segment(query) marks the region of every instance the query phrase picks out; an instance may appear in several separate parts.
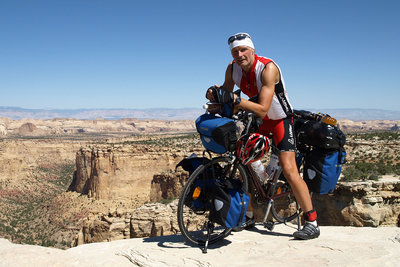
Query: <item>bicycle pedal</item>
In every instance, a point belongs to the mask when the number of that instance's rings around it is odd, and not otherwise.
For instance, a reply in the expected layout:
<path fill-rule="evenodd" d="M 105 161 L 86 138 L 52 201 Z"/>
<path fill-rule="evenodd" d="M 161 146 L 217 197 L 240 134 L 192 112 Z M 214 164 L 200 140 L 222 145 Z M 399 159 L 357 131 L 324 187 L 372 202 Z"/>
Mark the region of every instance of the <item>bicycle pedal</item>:
<path fill-rule="evenodd" d="M 264 224 L 264 228 L 266 228 L 270 231 L 272 231 L 274 228 L 275 224 L 274 222 L 270 220 L 270 221 L 265 222 Z"/>

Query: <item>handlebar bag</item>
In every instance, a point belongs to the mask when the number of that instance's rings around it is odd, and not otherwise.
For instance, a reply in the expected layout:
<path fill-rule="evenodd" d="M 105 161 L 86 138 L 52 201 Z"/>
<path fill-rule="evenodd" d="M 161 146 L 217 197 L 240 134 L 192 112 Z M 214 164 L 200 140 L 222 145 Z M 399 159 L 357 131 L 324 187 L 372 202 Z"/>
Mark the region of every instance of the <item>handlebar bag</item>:
<path fill-rule="evenodd" d="M 197 118 L 196 123 L 196 129 L 200 135 L 203 146 L 208 150 L 217 153 L 222 154 L 228 151 L 234 151 L 236 147 L 237 138 L 236 133 L 236 126 L 235 122 L 231 119 L 223 117 L 218 117 L 212 114 L 204 114 Z"/>
<path fill-rule="evenodd" d="M 335 189 L 337 183 L 341 172 L 342 166 L 345 160 L 346 153 L 344 149 L 330 151 L 314 148 L 314 149 L 306 153 L 304 158 L 305 162 L 303 172 L 303 177 L 310 191 L 320 194 L 325 194 L 332 193 Z"/>

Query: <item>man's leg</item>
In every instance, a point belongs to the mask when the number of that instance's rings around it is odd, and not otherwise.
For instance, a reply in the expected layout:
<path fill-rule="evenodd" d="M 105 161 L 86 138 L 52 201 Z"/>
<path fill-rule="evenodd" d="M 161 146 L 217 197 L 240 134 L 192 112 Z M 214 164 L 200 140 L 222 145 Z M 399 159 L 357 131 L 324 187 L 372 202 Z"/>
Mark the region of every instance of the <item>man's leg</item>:
<path fill-rule="evenodd" d="M 308 188 L 306 184 L 299 174 L 296 163 L 295 156 L 295 152 L 285 151 L 281 152 L 279 160 L 285 177 L 289 183 L 296 199 L 304 213 L 305 217 L 306 223 L 302 230 L 298 231 L 294 233 L 294 237 L 298 239 L 309 239 L 318 237 L 320 233 L 319 228 L 316 221 L 317 217 L 316 211 L 314 210 Z"/>

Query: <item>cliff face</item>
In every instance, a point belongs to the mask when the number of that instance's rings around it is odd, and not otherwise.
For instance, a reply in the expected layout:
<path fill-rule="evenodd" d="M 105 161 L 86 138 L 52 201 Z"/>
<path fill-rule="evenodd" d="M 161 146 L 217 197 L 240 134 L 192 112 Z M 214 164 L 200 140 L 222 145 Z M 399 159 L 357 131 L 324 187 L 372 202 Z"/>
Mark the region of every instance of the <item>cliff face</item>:
<path fill-rule="evenodd" d="M 351 226 L 367 226 L 371 227 L 384 226 L 400 226 L 400 180 L 372 182 L 353 182 L 341 183 L 337 188 L 333 194 L 327 195 L 313 195 L 313 203 L 317 210 L 320 225 Z"/>
<path fill-rule="evenodd" d="M 130 146 L 125 145 L 122 147 L 101 147 L 81 149 L 76 153 L 76 168 L 73 181 L 70 186 L 69 190 L 78 192 L 89 196 L 98 200 L 129 200 L 140 196 L 144 201 L 148 201 L 151 187 L 151 182 L 156 172 L 165 171 L 174 168 L 177 161 L 177 155 L 167 151 L 151 151 L 143 146 Z"/>
<path fill-rule="evenodd" d="M 171 171 L 167 172 L 162 172 L 164 173 L 154 175 L 151 183 L 150 200 L 152 202 L 156 202 L 160 201 L 164 199 L 174 199 L 179 198 L 180 194 L 182 190 L 186 180 L 188 177 L 188 173 L 184 171 L 180 172 L 174 172 Z"/>
<path fill-rule="evenodd" d="M 313 195 L 313 202 L 318 214 L 318 223 L 323 226 L 368 226 L 372 227 L 385 226 L 400 226 L 400 179 L 391 181 L 339 183 L 334 193 L 327 195 Z M 179 231 L 176 218 L 177 200 L 167 205 L 156 203 L 146 204 L 132 212 L 122 212 L 114 211 L 104 215 L 98 215 L 87 218 L 81 231 L 75 240 L 75 245 L 87 243 L 141 237 L 160 236 L 174 234 Z M 152 184 L 152 196 L 157 199 L 163 196 L 169 198 L 175 195 L 174 191 L 182 186 L 181 182 L 184 181 L 186 173 L 182 172 L 169 172 L 165 174 L 155 175 Z M 257 208 L 254 204 L 256 220 L 259 221 L 264 217 L 265 205 Z M 174 184 L 170 181 L 178 182 Z"/>

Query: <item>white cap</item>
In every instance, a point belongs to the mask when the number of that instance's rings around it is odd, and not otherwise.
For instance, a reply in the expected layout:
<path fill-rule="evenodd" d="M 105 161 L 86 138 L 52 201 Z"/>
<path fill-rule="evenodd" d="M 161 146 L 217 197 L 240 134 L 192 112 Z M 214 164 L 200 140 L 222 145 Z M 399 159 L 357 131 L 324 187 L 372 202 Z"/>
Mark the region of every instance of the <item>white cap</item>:
<path fill-rule="evenodd" d="M 230 50 L 238 46 L 247 46 L 255 50 L 254 45 L 249 34 L 245 33 L 237 33 L 229 38 L 228 41 L 229 46 L 230 46 Z M 230 42 L 229 41 L 232 37 L 234 41 Z"/>

